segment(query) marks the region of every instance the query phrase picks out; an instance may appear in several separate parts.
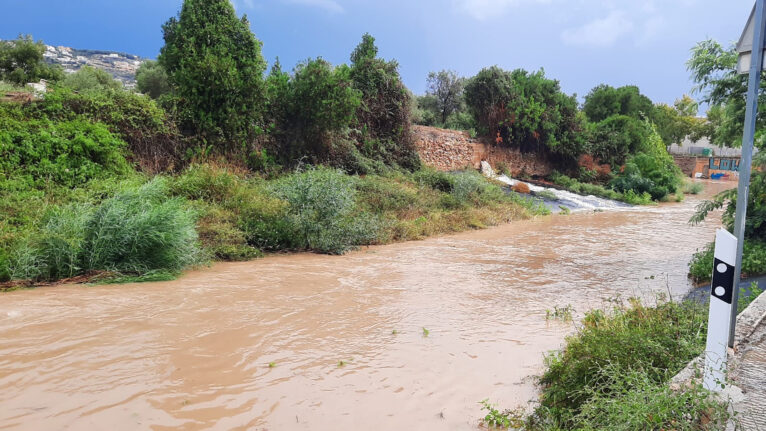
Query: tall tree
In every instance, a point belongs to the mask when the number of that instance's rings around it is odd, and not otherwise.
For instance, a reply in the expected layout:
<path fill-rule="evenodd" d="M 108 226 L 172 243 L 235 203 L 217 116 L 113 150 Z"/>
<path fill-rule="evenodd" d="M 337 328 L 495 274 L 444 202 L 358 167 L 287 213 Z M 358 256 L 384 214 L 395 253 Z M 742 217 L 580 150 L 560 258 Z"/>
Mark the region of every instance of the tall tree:
<path fill-rule="evenodd" d="M 436 102 L 436 106 L 440 115 L 442 124 L 446 123 L 448 117 L 459 109 L 463 102 L 463 92 L 465 79 L 457 75 L 456 71 L 448 70 L 444 70 L 437 72 L 430 72 L 427 79 L 427 95 L 432 96 Z"/>
<path fill-rule="evenodd" d="M 171 18 L 163 27 L 165 44 L 159 57 L 159 62 L 166 71 L 177 103 L 183 129 L 196 134 L 205 142 L 230 150 L 239 147 L 259 132 L 264 102 L 264 90 L 263 73 L 267 66 L 261 54 L 261 44 L 252 33 L 247 17 L 238 18 L 230 0 L 184 0 L 179 16 Z"/>
<path fill-rule="evenodd" d="M 410 109 L 411 105 L 411 94 L 402 82 L 398 69 L 398 64 L 395 60 L 387 61 L 377 57 L 378 49 L 372 36 L 366 33 L 351 55 L 350 78 L 355 89 L 361 91 L 361 103 L 356 113 L 356 128 L 359 132 L 356 139 L 364 156 L 384 162 L 389 165 L 394 165 L 413 170 L 421 166 L 411 133 Z"/>

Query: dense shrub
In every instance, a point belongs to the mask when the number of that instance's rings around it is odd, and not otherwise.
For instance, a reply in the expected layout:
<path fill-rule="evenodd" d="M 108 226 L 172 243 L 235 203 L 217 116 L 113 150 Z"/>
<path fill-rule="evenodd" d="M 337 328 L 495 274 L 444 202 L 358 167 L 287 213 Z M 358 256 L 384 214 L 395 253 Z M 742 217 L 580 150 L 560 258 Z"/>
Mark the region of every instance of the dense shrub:
<path fill-rule="evenodd" d="M 103 70 L 86 65 L 81 68 L 77 72 L 66 75 L 61 81 L 62 85 L 76 92 L 96 92 L 110 90 L 118 90 L 123 88 L 123 84 L 119 81 L 115 80 L 111 74 Z"/>
<path fill-rule="evenodd" d="M 70 187 L 80 185 L 92 179 L 110 174 L 126 173 L 130 168 L 122 155 L 125 143 L 109 131 L 106 126 L 78 119 L 55 121 L 56 120 L 30 118 L 21 108 L 3 104 L 0 108 L 0 180 L 1 188 L 20 190 L 31 187 L 42 187 L 50 183 Z"/>
<path fill-rule="evenodd" d="M 46 95 L 45 100 L 38 103 L 28 115 L 61 120 L 71 120 L 81 118 L 93 122 L 99 122 L 107 125 L 111 131 L 126 142 L 131 153 L 143 167 L 151 172 L 181 168 L 185 162 L 186 143 L 180 138 L 176 126 L 168 117 L 164 110 L 146 96 L 122 90 L 113 90 L 76 93 L 66 88 L 58 88 Z"/>
<path fill-rule="evenodd" d="M 616 166 L 622 165 L 629 156 L 645 149 L 645 144 L 651 132 L 651 127 L 644 121 L 623 115 L 616 115 L 607 118 L 597 123 L 591 123 L 588 129 L 589 153 L 601 162 Z"/>
<path fill-rule="evenodd" d="M 269 103 L 269 116 L 274 122 L 273 136 L 277 139 L 279 145 L 276 150 L 282 160 L 293 165 L 304 157 L 314 163 L 327 161 L 330 153 L 333 140 L 344 138 L 354 118 L 354 114 L 361 103 L 359 91 L 352 88 L 353 84 L 350 79 L 350 68 L 345 65 L 334 67 L 322 59 L 305 61 L 297 66 L 292 77 L 283 72 L 277 67 L 273 68 L 267 80 L 267 91 Z"/>
<path fill-rule="evenodd" d="M 743 276 L 754 276 L 766 274 L 766 242 L 761 239 L 746 239 L 743 252 L 742 271 Z M 709 282 L 712 276 L 714 257 L 714 243 L 710 243 L 709 245 L 694 254 L 689 264 L 689 276 L 694 282 L 698 283 Z"/>
<path fill-rule="evenodd" d="M 203 142 L 220 150 L 233 151 L 241 150 L 246 140 L 258 134 L 264 102 L 263 73 L 267 66 L 261 54 L 261 42 L 256 39 L 246 18 L 239 19 L 230 0 L 185 0 L 178 17 L 171 18 L 163 27 L 165 44 L 161 51 L 158 61 L 167 73 L 178 112 L 182 130 L 198 136 Z"/>
<path fill-rule="evenodd" d="M 166 182 L 161 179 L 156 179 L 138 188 L 124 191 L 96 206 L 86 205 L 74 205 L 51 209 L 44 219 L 41 228 L 32 234 L 16 249 L 11 259 L 11 277 L 18 279 L 53 280 L 95 270 L 141 275 L 158 271 L 177 272 L 199 261 L 200 257 L 195 226 L 195 216 L 184 204 L 184 200 L 168 198 Z"/>
<path fill-rule="evenodd" d="M 288 219 L 294 228 L 296 244 L 302 248 L 328 253 L 338 254 L 370 242 L 376 238 L 378 223 L 367 214 L 356 212 L 354 180 L 340 171 L 324 168 L 313 168 L 290 175 L 278 180 L 274 187 L 275 194 L 289 203 L 289 212 Z"/>
<path fill-rule="evenodd" d="M 136 72 L 136 87 L 140 92 L 146 94 L 155 100 L 169 93 L 170 87 L 167 74 L 164 68 L 157 61 L 147 60 L 140 65 Z"/>
<path fill-rule="evenodd" d="M 543 389 L 538 413 L 548 425 L 571 429 L 599 429 L 601 425 L 615 420 L 621 409 L 638 410 L 638 400 L 653 392 L 668 394 L 662 387 L 692 359 L 702 351 L 705 340 L 706 312 L 700 305 L 689 303 L 664 303 L 652 308 L 642 306 L 636 300 L 628 307 L 617 307 L 610 314 L 597 310 L 586 313 L 580 333 L 568 338 L 565 349 L 548 357 L 546 361 L 547 369 L 541 379 Z M 636 427 L 642 429 L 666 428 L 683 414 L 702 412 L 682 410 L 687 404 L 679 393 L 679 399 L 672 398 L 675 411 L 658 413 L 656 418 L 631 418 L 635 420 L 650 421 Z M 653 426 L 648 425 L 653 421 L 660 421 Z M 642 395 L 640 391 L 652 389 Z"/>
<path fill-rule="evenodd" d="M 445 172 L 438 171 L 432 168 L 424 168 L 414 173 L 414 177 L 416 181 L 433 189 L 448 193 L 452 191 L 455 185 L 455 177 Z"/>
<path fill-rule="evenodd" d="M 649 193 L 653 200 L 663 200 L 667 195 L 675 193 L 681 185 L 682 174 L 677 166 L 669 157 L 658 157 L 643 153 L 639 153 L 628 160 L 623 171 L 612 183 L 614 189 L 623 193 L 632 190 L 637 194 Z"/>

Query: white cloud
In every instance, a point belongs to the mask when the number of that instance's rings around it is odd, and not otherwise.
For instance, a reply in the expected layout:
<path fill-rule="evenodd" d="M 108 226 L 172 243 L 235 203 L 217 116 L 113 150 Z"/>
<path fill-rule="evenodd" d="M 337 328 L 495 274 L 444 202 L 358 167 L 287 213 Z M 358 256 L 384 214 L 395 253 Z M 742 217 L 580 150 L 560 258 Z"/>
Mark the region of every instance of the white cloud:
<path fill-rule="evenodd" d="M 504 14 L 508 8 L 524 3 L 549 3 L 551 0 L 453 0 L 453 5 L 460 11 L 468 14 L 478 20 L 484 20 L 493 16 L 498 16 Z"/>
<path fill-rule="evenodd" d="M 562 40 L 567 44 L 572 45 L 604 47 L 612 46 L 619 39 L 623 36 L 631 32 L 634 28 L 633 22 L 627 18 L 626 12 L 616 10 L 611 12 L 606 17 L 593 20 L 579 27 L 564 30 L 561 35 Z"/>

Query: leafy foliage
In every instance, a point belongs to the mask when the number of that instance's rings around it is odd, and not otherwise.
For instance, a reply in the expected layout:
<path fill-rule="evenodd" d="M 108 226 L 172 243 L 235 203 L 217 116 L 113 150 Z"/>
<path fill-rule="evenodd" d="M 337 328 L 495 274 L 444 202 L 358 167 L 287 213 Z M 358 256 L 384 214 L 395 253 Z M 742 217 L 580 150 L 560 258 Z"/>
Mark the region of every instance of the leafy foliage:
<path fill-rule="evenodd" d="M 47 64 L 44 60 L 45 45 L 40 41 L 35 42 L 31 35 L 20 35 L 16 40 L 10 41 L 0 41 L 0 79 L 23 85 L 30 82 L 36 82 L 42 79 L 51 80 L 56 80 L 62 78 L 62 71 L 58 67 Z"/>
<path fill-rule="evenodd" d="M 646 429 L 677 428 L 681 423 L 692 424 L 701 419 L 701 415 L 716 404 L 702 392 L 694 389 L 689 392 L 674 393 L 664 386 L 673 376 L 702 351 L 705 339 L 706 314 L 701 306 L 690 303 L 662 303 L 656 307 L 646 307 L 634 300 L 629 305 L 616 307 L 609 313 L 599 310 L 589 311 L 583 321 L 583 328 L 574 336 L 568 338 L 565 349 L 548 357 L 546 361 L 547 369 L 541 379 L 543 386 L 541 401 L 534 420 L 539 428 L 594 429 Z M 654 406 L 653 415 L 627 414 L 645 410 L 649 406 Z M 725 421 L 725 416 L 715 418 Z"/>
<path fill-rule="evenodd" d="M 289 203 L 289 220 L 294 228 L 297 247 L 335 254 L 339 254 L 357 246 L 371 242 L 377 235 L 378 226 L 375 220 L 362 213 L 355 213 L 355 190 L 352 178 L 338 171 L 324 168 L 315 168 L 291 175 L 280 180 L 274 186 L 275 194 Z"/>
<path fill-rule="evenodd" d="M 102 177 L 108 174 L 119 174 L 127 172 L 129 167 L 122 154 L 126 144 L 112 133 L 102 124 L 88 122 L 78 118 L 58 121 L 45 118 L 38 119 L 28 116 L 24 109 L 10 105 L 0 105 L 0 180 L 1 188 L 20 190 L 45 187 L 49 182 L 70 187 L 78 186 L 94 178 Z"/>
<path fill-rule="evenodd" d="M 494 66 L 482 70 L 466 84 L 465 93 L 466 102 L 482 132 L 492 134 L 499 132 L 504 141 L 525 151 L 546 152 L 562 156 L 572 161 L 583 152 L 585 142 L 583 136 L 584 124 L 577 110 L 577 102 L 574 96 L 568 96 L 561 92 L 558 81 L 547 79 L 542 71 L 532 73 L 519 69 L 512 72 L 508 72 Z"/>
<path fill-rule="evenodd" d="M 361 153 L 367 158 L 380 161 L 389 166 L 396 166 L 413 171 L 420 167 L 420 160 L 412 138 L 410 128 L 411 124 L 410 115 L 411 96 L 401 79 L 398 69 L 398 64 L 395 60 L 387 61 L 377 56 L 378 50 L 375 44 L 375 40 L 370 34 L 365 34 L 361 42 L 352 53 L 350 75 L 354 88 L 361 92 L 361 103 L 356 112 L 355 133 L 354 139 L 360 146 Z"/>
<path fill-rule="evenodd" d="M 123 84 L 119 81 L 115 80 L 111 74 L 103 70 L 85 65 L 76 72 L 69 74 L 60 81 L 62 85 L 76 92 L 102 92 L 108 90 L 117 90 L 123 88 Z"/>
<path fill-rule="evenodd" d="M 136 82 L 138 91 L 147 95 L 154 99 L 157 99 L 170 92 L 170 86 L 167 74 L 164 68 L 158 62 L 149 60 L 142 63 L 136 71 Z"/>
<path fill-rule="evenodd" d="M 174 169 L 182 166 L 187 145 L 180 137 L 177 129 L 164 110 L 148 97 L 123 90 L 111 90 L 76 93 L 65 87 L 56 89 L 46 95 L 45 99 L 32 108 L 27 115 L 60 120 L 72 120 L 79 119 L 106 124 L 109 130 L 127 143 L 129 152 L 137 158 L 142 167 L 153 172 Z"/>
<path fill-rule="evenodd" d="M 267 65 L 261 55 L 261 44 L 251 32 L 246 17 L 238 19 L 230 0 L 185 0 L 178 18 L 171 18 L 163 27 L 165 43 L 158 60 L 167 73 L 178 112 L 182 130 L 198 135 L 204 143 L 212 144 L 221 150 L 238 150 L 246 139 L 254 137 L 258 132 L 264 102 L 263 73 Z"/>
<path fill-rule="evenodd" d="M 434 108 L 439 118 L 441 124 L 446 124 L 448 119 L 452 114 L 460 111 L 463 104 L 463 92 L 465 84 L 465 78 L 459 77 L 455 71 L 447 70 L 443 70 L 438 72 L 430 72 L 427 79 L 427 90 L 426 95 L 431 97 L 434 101 Z"/>
<path fill-rule="evenodd" d="M 277 67 L 273 68 L 267 80 L 267 91 L 269 103 L 269 115 L 273 123 L 274 130 L 272 134 L 278 141 L 277 153 L 281 159 L 293 165 L 304 157 L 308 157 L 311 162 L 316 163 L 328 160 L 335 139 L 343 139 L 354 119 L 354 115 L 360 104 L 360 92 L 351 87 L 350 68 L 345 65 L 333 67 L 323 59 L 308 60 L 297 66 L 292 77 L 283 72 Z"/>
<path fill-rule="evenodd" d="M 607 118 L 597 123 L 589 123 L 589 138 L 590 154 L 602 162 L 618 167 L 624 163 L 628 156 L 644 150 L 644 145 L 651 132 L 650 126 L 644 121 L 624 115 L 618 114 Z"/>
<path fill-rule="evenodd" d="M 608 118 L 616 115 L 627 116 L 639 120 L 643 117 L 652 118 L 654 106 L 649 98 L 641 94 L 638 87 L 634 86 L 626 86 L 615 88 L 605 84 L 601 84 L 590 91 L 585 97 L 583 110 L 588 118 L 591 122 L 600 122 Z"/>

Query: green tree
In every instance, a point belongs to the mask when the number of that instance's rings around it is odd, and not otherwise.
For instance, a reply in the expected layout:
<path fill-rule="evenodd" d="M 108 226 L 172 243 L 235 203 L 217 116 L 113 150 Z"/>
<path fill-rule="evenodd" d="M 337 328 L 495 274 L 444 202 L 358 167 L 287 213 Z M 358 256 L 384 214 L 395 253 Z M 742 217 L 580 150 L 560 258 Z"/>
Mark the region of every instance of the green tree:
<path fill-rule="evenodd" d="M 31 35 L 20 35 L 16 40 L 10 41 L 0 41 L 0 79 L 23 85 L 30 82 L 36 82 L 42 79 L 51 80 L 56 80 L 62 77 L 62 73 L 60 68 L 46 63 L 44 59 L 45 47 L 42 41 L 34 41 Z"/>
<path fill-rule="evenodd" d="M 139 92 L 149 95 L 152 99 L 157 99 L 170 91 L 170 87 L 167 74 L 164 68 L 158 62 L 149 60 L 142 63 L 137 70 L 136 75 L 137 88 Z"/>
<path fill-rule="evenodd" d="M 104 70 L 85 65 L 76 72 L 68 75 L 62 81 L 63 85 L 77 92 L 85 92 L 123 89 L 123 85 L 120 81 L 116 80 L 112 75 Z"/>
<path fill-rule="evenodd" d="M 614 115 L 597 123 L 589 123 L 589 152 L 600 161 L 615 166 L 621 166 L 631 154 L 635 154 L 644 150 L 652 130 L 646 122 L 626 115 Z"/>
<path fill-rule="evenodd" d="M 467 85 L 465 91 L 466 102 L 483 134 L 491 134 L 500 133 L 505 142 L 518 147 L 527 152 L 535 151 L 556 154 L 571 160 L 580 155 L 584 149 L 584 125 L 581 117 L 578 113 L 576 97 L 564 94 L 561 90 L 559 82 L 546 78 L 543 70 L 531 73 L 520 69 L 509 72 L 494 66 L 481 70 Z"/>
<path fill-rule="evenodd" d="M 360 104 L 360 92 L 354 89 L 350 76 L 350 68 L 346 65 L 335 67 L 323 59 L 307 60 L 297 66 L 292 77 L 288 79 L 287 74 L 277 67 L 273 68 L 267 80 L 270 98 L 269 104 L 273 117 L 277 123 L 275 133 L 279 138 L 281 155 L 293 162 L 305 156 L 309 157 L 312 162 L 326 161 L 333 138 L 343 138 L 354 119 L 354 115 Z"/>
<path fill-rule="evenodd" d="M 261 44 L 252 33 L 246 17 L 238 18 L 230 0 L 185 0 L 178 18 L 171 18 L 163 27 L 165 45 L 162 49 L 158 61 L 166 71 L 177 103 L 183 129 L 195 133 L 206 143 L 212 143 L 229 150 L 241 148 L 245 141 L 258 133 L 264 105 L 264 94 L 263 73 L 267 65 L 261 55 Z"/>
<path fill-rule="evenodd" d="M 601 84 L 591 90 L 585 98 L 583 109 L 589 120 L 593 122 L 598 122 L 614 115 L 624 115 L 639 119 L 643 116 L 650 118 L 653 116 L 653 103 L 649 98 L 640 93 L 639 87 L 633 86 L 626 86 L 615 88 L 605 84 Z"/>
<path fill-rule="evenodd" d="M 668 144 L 680 144 L 687 138 L 693 141 L 697 141 L 707 133 L 706 128 L 707 120 L 697 117 L 698 107 L 698 103 L 687 95 L 682 98 L 675 101 L 674 106 L 670 106 L 666 104 L 659 104 L 655 105 L 654 114 L 654 122 L 663 141 Z"/>
<path fill-rule="evenodd" d="M 705 40 L 694 46 L 690 60 L 686 63 L 696 85 L 693 91 L 701 96 L 701 102 L 709 104 L 708 119 L 710 126 L 706 131 L 712 143 L 719 146 L 737 147 L 741 146 L 744 123 L 747 82 L 747 75 L 739 75 L 736 71 L 738 54 L 733 46 L 727 49 L 714 40 Z M 766 147 L 766 109 L 758 109 L 756 120 L 756 145 L 760 148 Z M 759 91 L 759 106 L 766 106 L 766 80 L 762 79 Z"/>
<path fill-rule="evenodd" d="M 356 112 L 356 121 L 355 128 L 358 132 L 354 138 L 359 144 L 362 154 L 368 158 L 380 161 L 390 166 L 398 166 L 412 171 L 420 166 L 420 160 L 411 133 L 411 94 L 402 82 L 398 69 L 398 64 L 395 60 L 387 61 L 377 57 L 378 51 L 373 37 L 366 33 L 351 55 L 350 77 L 355 88 L 361 92 L 361 103 Z"/>
<path fill-rule="evenodd" d="M 460 110 L 463 104 L 463 91 L 465 83 L 465 79 L 457 75 L 456 71 L 448 70 L 443 70 L 438 72 L 430 72 L 427 79 L 427 95 L 433 97 L 436 103 L 435 107 L 440 117 L 441 124 L 445 124 L 449 116 Z"/>

